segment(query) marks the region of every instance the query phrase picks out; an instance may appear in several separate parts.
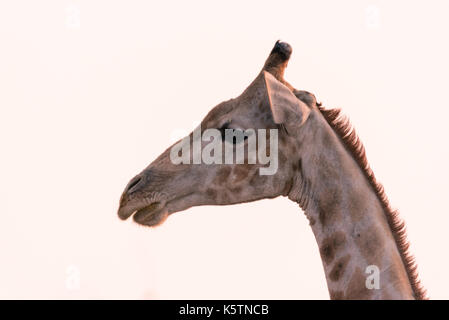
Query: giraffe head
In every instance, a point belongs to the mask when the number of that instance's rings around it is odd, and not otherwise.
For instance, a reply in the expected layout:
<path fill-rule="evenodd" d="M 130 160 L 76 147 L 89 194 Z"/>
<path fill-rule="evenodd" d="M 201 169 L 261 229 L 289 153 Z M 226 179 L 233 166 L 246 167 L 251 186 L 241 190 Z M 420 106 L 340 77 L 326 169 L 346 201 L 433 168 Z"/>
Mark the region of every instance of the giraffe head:
<path fill-rule="evenodd" d="M 282 78 L 292 51 L 290 45 L 277 41 L 261 72 L 239 97 L 221 103 L 212 109 L 202 121 L 200 128 L 164 152 L 145 169 L 128 183 L 121 197 L 118 214 L 121 219 L 126 219 L 133 215 L 133 219 L 139 224 L 153 226 L 162 223 L 168 215 L 199 205 L 228 205 L 276 197 L 281 195 L 288 196 L 294 184 L 295 171 L 299 170 L 296 156 L 297 134 L 305 124 L 316 101 L 314 96 L 304 91 L 296 91 Z M 230 150 L 236 154 L 238 148 L 244 148 L 243 161 L 238 161 L 232 156 L 232 164 L 225 160 L 226 152 Z M 189 152 L 183 154 L 185 162 L 173 161 L 173 153 L 177 156 L 180 146 L 186 147 Z M 222 160 L 209 163 L 202 162 L 205 153 L 212 154 Z M 250 146 L 254 141 L 256 146 L 256 161 L 250 161 Z M 227 139 L 234 133 L 242 132 L 253 135 Z M 263 153 L 274 163 L 263 162 L 258 156 Z M 220 134 L 205 138 L 204 134 L 209 130 Z M 209 144 L 221 142 L 212 152 Z M 271 167 L 271 172 L 262 174 L 262 170 Z M 195 137 L 195 132 L 199 134 L 199 139 Z"/>

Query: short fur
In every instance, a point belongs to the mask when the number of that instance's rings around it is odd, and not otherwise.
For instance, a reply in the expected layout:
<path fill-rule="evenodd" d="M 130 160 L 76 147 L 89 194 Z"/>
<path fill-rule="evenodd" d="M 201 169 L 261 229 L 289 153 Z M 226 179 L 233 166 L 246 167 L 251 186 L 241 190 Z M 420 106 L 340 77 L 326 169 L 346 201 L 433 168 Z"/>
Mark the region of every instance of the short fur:
<path fill-rule="evenodd" d="M 392 208 L 386 195 L 382 184 L 378 182 L 367 160 L 364 146 L 350 122 L 346 116 L 341 116 L 341 109 L 326 109 L 319 104 L 318 108 L 321 112 L 328 123 L 335 132 L 362 170 L 379 199 L 385 212 L 388 223 L 391 229 L 407 273 L 411 285 L 416 299 L 423 300 L 427 299 L 426 292 L 421 283 L 418 276 L 417 265 L 415 259 L 409 252 L 409 242 L 407 239 L 405 224 L 399 216 L 399 211 Z"/>

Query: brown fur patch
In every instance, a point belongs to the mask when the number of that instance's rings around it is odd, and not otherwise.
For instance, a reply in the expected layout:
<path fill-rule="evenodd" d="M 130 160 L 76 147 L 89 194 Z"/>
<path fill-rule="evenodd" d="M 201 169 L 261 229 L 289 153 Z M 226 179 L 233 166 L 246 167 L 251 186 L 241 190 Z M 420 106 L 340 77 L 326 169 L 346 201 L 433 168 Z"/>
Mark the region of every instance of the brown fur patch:
<path fill-rule="evenodd" d="M 295 145 L 293 144 L 290 145 L 291 152 L 292 154 L 296 154 L 297 153 L 297 149 Z"/>
<path fill-rule="evenodd" d="M 233 182 L 236 183 L 237 183 L 243 180 L 248 177 L 249 173 L 251 169 L 251 165 L 245 164 L 238 164 L 234 166 L 233 171 Z"/>
<path fill-rule="evenodd" d="M 322 258 L 326 264 L 328 264 L 332 262 L 335 257 L 336 253 L 342 248 L 346 241 L 346 237 L 344 233 L 345 232 L 337 231 L 330 236 L 325 238 L 322 243 L 320 249 L 320 253 Z"/>
<path fill-rule="evenodd" d="M 258 170 L 254 172 L 249 182 L 250 185 L 254 187 L 256 187 L 261 186 L 265 184 L 268 178 L 266 175 L 259 175 L 259 171 Z"/>
<path fill-rule="evenodd" d="M 372 295 L 372 290 L 366 289 L 366 275 L 362 273 L 362 271 L 358 266 L 351 276 L 351 279 L 346 290 L 345 295 L 345 299 L 352 300 L 356 299 L 357 300 L 361 300 L 370 299 Z"/>
<path fill-rule="evenodd" d="M 213 189 L 210 188 L 206 190 L 206 193 L 207 197 L 208 197 L 215 200 L 217 197 L 217 191 Z"/>
<path fill-rule="evenodd" d="M 232 170 L 230 166 L 228 165 L 223 165 L 218 171 L 216 176 L 214 179 L 213 183 L 222 184 L 224 184 L 228 178 Z"/>
<path fill-rule="evenodd" d="M 233 193 L 240 193 L 242 191 L 242 187 L 240 186 L 236 186 L 238 187 L 228 189 Z"/>
<path fill-rule="evenodd" d="M 223 192 L 220 192 L 218 195 L 219 202 L 223 204 L 227 204 L 231 201 L 231 197 L 229 195 L 227 190 L 223 190 Z"/>
<path fill-rule="evenodd" d="M 309 220 L 309 225 L 311 226 L 315 225 L 316 221 L 313 217 L 310 217 Z"/>
<path fill-rule="evenodd" d="M 333 192 L 327 194 L 324 198 L 325 200 L 318 203 L 318 217 L 321 224 L 324 227 L 334 222 L 339 219 L 341 215 L 340 211 L 336 209 L 341 200 L 341 189 L 334 189 Z"/>
<path fill-rule="evenodd" d="M 294 172 L 298 171 L 298 165 L 295 163 L 293 163 L 292 166 L 292 171 Z"/>
<path fill-rule="evenodd" d="M 350 210 L 349 211 L 351 218 L 353 222 L 357 222 L 361 220 L 365 214 L 365 210 L 366 204 L 362 195 L 358 195 L 350 198 L 349 202 L 351 206 Z"/>
<path fill-rule="evenodd" d="M 349 254 L 348 254 L 338 259 L 340 260 L 337 260 L 334 266 L 329 274 L 329 279 L 333 281 L 337 281 L 340 280 L 346 269 L 346 267 L 351 257 Z"/>
<path fill-rule="evenodd" d="M 341 212 L 337 210 L 342 199 L 342 191 L 341 187 L 338 183 L 340 173 L 338 168 L 328 163 L 324 156 L 320 156 L 318 159 L 318 165 L 320 169 L 318 172 L 318 179 L 322 181 L 327 181 L 329 188 L 325 191 L 321 191 L 321 193 L 317 195 L 320 200 L 317 204 L 318 214 L 318 218 L 324 228 L 329 224 L 331 224 L 336 221 L 341 217 Z"/>
<path fill-rule="evenodd" d="M 385 242 L 383 236 L 375 230 L 370 228 L 366 228 L 366 229 L 360 232 L 360 237 L 355 238 L 356 245 L 357 245 L 361 253 L 365 259 L 370 260 L 376 259 L 379 255 L 383 253 L 383 250 Z"/>

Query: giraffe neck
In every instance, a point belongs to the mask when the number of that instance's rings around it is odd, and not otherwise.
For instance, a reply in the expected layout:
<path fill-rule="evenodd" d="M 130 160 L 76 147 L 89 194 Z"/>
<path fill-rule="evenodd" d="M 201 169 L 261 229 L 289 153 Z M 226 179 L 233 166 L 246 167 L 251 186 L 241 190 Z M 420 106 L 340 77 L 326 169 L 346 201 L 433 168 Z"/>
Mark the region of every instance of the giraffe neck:
<path fill-rule="evenodd" d="M 380 201 L 360 168 L 321 115 L 316 110 L 308 123 L 309 127 L 299 133 L 298 146 L 301 155 L 298 173 L 288 198 L 299 203 L 308 218 L 319 248 L 331 299 L 414 299 L 414 294 L 392 232 L 390 228 Z M 305 134 L 313 128 L 314 135 Z"/>

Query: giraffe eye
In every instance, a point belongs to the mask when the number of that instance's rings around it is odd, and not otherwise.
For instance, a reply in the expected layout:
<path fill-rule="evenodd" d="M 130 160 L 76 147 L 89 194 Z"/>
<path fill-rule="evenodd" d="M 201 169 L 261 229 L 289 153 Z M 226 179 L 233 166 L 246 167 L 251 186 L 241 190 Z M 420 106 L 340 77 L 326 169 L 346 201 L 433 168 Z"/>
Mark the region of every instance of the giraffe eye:
<path fill-rule="evenodd" d="M 245 131 L 242 129 L 238 129 L 230 128 L 229 126 L 229 122 L 227 122 L 219 129 L 218 130 L 220 131 L 222 139 L 222 141 L 225 141 L 226 139 L 226 131 L 232 130 L 234 134 L 237 132 L 235 131 Z M 233 145 L 237 144 L 237 139 L 235 135 L 234 136 L 233 134 L 232 141 Z M 243 137 L 243 141 L 239 141 L 241 142 L 245 142 L 248 138 L 248 135 L 244 133 Z"/>

